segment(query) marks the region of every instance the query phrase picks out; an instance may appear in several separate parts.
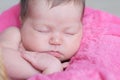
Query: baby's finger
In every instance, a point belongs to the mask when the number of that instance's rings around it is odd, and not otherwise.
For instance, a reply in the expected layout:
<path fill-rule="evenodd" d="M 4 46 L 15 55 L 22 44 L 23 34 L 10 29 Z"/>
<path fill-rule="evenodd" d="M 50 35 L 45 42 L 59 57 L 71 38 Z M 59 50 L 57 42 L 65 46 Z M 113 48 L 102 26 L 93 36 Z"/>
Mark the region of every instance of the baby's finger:
<path fill-rule="evenodd" d="M 67 66 L 68 68 L 69 62 L 65 62 L 63 63 L 62 64 L 63 68 L 65 69 Z"/>
<path fill-rule="evenodd" d="M 21 52 L 21 56 L 26 60 L 31 62 L 32 60 L 33 62 L 36 56 L 36 52 L 27 51 L 23 50 L 19 51 Z"/>
<path fill-rule="evenodd" d="M 39 70 L 41 70 L 41 68 L 39 68 L 38 60 L 37 55 L 35 52 L 31 53 L 32 52 L 27 52 L 27 50 L 25 54 L 24 52 L 22 55 L 23 58 L 35 68 Z"/>
<path fill-rule="evenodd" d="M 27 53 L 22 53 L 21 55 L 25 60 L 31 64 L 35 64 L 35 59 L 36 55 L 34 54 L 29 53 L 31 52 L 25 52 Z"/>

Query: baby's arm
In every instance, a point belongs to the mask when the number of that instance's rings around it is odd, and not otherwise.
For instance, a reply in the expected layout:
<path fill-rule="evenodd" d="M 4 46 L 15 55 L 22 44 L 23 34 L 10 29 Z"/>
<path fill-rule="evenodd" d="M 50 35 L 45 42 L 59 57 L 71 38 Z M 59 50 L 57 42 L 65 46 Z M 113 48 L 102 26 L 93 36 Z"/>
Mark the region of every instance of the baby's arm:
<path fill-rule="evenodd" d="M 63 67 L 61 63 L 58 59 L 51 55 L 47 53 L 40 53 L 32 52 L 34 53 L 29 52 L 25 52 L 27 53 L 22 55 L 24 59 L 31 63 L 36 69 L 37 67 L 37 69 L 42 71 L 42 74 L 49 74 L 62 71 L 63 69 Z"/>
<path fill-rule="evenodd" d="M 26 79 L 33 75 L 38 74 L 36 73 L 40 73 L 35 69 L 26 61 L 21 57 L 21 54 L 18 49 L 19 45 L 19 44 L 21 40 L 19 29 L 15 28 L 16 27 L 12 27 L 6 30 L 5 31 L 4 33 L 0 34 L 0 43 L 2 50 L 4 60 L 4 64 L 5 66 L 9 77 L 16 79 Z"/>

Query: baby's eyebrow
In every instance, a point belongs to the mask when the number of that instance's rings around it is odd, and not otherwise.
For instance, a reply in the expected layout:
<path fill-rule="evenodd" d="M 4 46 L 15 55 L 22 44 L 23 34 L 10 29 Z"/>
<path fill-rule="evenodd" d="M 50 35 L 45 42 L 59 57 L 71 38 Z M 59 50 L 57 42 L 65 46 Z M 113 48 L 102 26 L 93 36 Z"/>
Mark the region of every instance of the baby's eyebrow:
<path fill-rule="evenodd" d="M 34 24 L 33 25 L 39 26 L 40 25 L 49 26 L 49 27 L 54 25 L 50 22 L 44 21 L 36 21 L 32 23 Z"/>

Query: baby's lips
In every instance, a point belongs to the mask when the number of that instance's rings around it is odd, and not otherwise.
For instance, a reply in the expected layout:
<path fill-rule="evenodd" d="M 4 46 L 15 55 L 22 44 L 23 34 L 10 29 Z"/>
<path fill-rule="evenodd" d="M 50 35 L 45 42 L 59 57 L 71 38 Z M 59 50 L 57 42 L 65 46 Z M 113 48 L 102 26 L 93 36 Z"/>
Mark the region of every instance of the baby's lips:
<path fill-rule="evenodd" d="M 62 57 L 61 56 L 61 53 L 56 51 L 51 51 L 48 53 L 58 58 Z"/>

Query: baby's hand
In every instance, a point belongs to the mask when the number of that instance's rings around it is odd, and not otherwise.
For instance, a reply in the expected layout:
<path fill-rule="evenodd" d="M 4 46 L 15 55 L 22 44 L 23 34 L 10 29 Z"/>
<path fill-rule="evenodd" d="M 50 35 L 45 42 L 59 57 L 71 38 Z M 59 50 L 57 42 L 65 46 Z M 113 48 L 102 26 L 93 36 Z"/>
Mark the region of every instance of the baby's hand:
<path fill-rule="evenodd" d="M 58 59 L 51 55 L 47 53 L 43 53 L 31 52 L 23 52 L 26 54 L 22 54 L 23 58 L 33 65 L 33 67 L 34 67 L 39 70 L 44 74 L 50 74 L 55 72 L 59 72 L 63 70 L 63 67 L 61 63 Z"/>
<path fill-rule="evenodd" d="M 3 32 L 1 33 L 0 34 L 0 47 L 2 51 L 3 62 L 5 66 L 6 70 L 7 73 L 10 78 L 14 78 L 10 80 L 16 79 L 14 80 L 21 80 L 25 79 L 25 80 L 30 77 L 38 73 L 40 73 L 35 69 L 25 60 L 21 57 L 21 52 L 19 50 L 21 39 L 21 37 L 19 29 L 16 27 L 11 27 L 7 29 Z"/>

